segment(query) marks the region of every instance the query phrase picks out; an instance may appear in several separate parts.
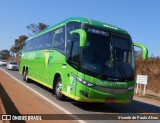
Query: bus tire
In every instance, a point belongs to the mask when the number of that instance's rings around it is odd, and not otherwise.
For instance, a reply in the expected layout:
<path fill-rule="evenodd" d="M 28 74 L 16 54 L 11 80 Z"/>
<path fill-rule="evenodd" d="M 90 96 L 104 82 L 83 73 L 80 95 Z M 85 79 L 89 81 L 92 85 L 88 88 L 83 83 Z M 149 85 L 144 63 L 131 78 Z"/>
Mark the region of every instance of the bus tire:
<path fill-rule="evenodd" d="M 24 82 L 25 80 L 25 70 L 22 75 L 23 77 Z"/>
<path fill-rule="evenodd" d="M 23 80 L 27 82 L 29 81 L 28 74 L 28 70 L 26 70 L 25 72 L 24 70 L 23 76 Z"/>
<path fill-rule="evenodd" d="M 59 77 L 56 82 L 55 89 L 55 95 L 58 100 L 64 100 L 64 95 L 62 93 L 62 85 L 61 78 Z"/>

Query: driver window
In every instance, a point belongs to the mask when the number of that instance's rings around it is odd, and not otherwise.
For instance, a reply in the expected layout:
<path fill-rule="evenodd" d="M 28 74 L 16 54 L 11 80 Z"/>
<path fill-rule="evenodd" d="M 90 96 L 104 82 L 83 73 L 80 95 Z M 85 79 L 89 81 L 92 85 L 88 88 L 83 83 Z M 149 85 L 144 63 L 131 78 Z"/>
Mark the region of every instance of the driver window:
<path fill-rule="evenodd" d="M 71 53 L 70 62 L 73 67 L 77 68 L 78 67 L 78 63 L 79 51 L 79 41 L 73 41 L 72 49 Z"/>

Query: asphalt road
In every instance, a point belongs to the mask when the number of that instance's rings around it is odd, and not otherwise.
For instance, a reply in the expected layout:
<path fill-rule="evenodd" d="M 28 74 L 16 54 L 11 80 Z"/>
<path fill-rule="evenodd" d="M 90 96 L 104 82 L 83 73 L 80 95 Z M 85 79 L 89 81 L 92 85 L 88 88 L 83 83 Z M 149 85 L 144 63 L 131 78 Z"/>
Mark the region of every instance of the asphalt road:
<path fill-rule="evenodd" d="M 148 104 L 144 102 L 140 102 L 136 100 L 135 100 L 130 104 L 125 105 L 123 104 L 110 104 L 92 103 L 83 103 L 77 102 L 67 98 L 65 101 L 59 101 L 51 94 L 51 90 L 39 84 L 32 81 L 29 83 L 27 83 L 22 80 L 22 76 L 20 75 L 18 71 L 16 71 L 6 70 L 6 68 L 1 66 L 0 68 L 4 70 L 28 86 L 44 96 L 45 97 L 51 101 L 57 104 L 61 107 L 70 112 L 73 114 L 82 114 L 85 121 L 85 118 L 90 117 L 87 119 L 91 119 L 96 120 L 93 122 L 100 122 L 98 121 L 105 122 L 107 121 L 96 119 L 99 115 L 96 114 L 113 114 L 109 117 L 113 117 L 118 115 L 117 114 L 121 115 L 125 114 L 136 115 L 138 112 L 138 114 L 149 113 L 160 113 L 160 107 L 154 105 Z M 87 122 L 91 122 L 91 120 L 87 120 Z M 80 117 L 82 116 L 80 115 L 76 115 Z M 146 122 L 145 123 L 147 122 L 143 120 L 142 122 Z M 119 122 L 121 121 L 116 121 Z"/>

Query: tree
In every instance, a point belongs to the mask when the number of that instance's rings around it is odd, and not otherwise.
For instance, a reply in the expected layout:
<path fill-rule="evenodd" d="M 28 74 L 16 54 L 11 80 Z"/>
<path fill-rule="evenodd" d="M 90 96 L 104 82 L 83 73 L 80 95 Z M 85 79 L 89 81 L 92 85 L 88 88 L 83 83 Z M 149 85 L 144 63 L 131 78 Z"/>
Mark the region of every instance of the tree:
<path fill-rule="evenodd" d="M 33 33 L 30 35 L 34 35 L 37 34 L 48 27 L 50 25 L 47 25 L 43 23 L 40 23 L 36 24 L 31 24 L 27 26 L 26 26 L 28 30 L 29 30 Z"/>
<path fill-rule="evenodd" d="M 0 59 L 4 59 L 5 60 L 9 58 L 10 56 L 10 51 L 8 50 L 1 50 L 0 53 Z"/>
<path fill-rule="evenodd" d="M 21 35 L 21 37 L 20 35 L 18 39 L 15 39 L 15 44 L 11 47 L 10 52 L 11 50 L 11 54 L 14 58 L 15 53 L 17 57 L 18 56 L 21 56 L 22 50 L 24 45 L 24 41 L 29 38 L 27 37 L 29 36 L 23 35 Z"/>
<path fill-rule="evenodd" d="M 138 50 L 140 51 L 135 51 L 135 55 L 136 59 L 142 59 L 143 58 L 143 54 L 142 50 Z"/>
<path fill-rule="evenodd" d="M 17 56 L 21 56 L 22 51 L 23 47 L 25 44 L 25 40 L 28 39 L 28 36 L 24 35 L 20 35 L 22 36 L 19 36 L 19 38 L 15 39 L 15 41 L 14 45 L 10 48 L 10 52 L 12 57 L 15 57 L 15 54 Z M 37 24 L 31 24 L 27 26 L 26 26 L 28 30 L 29 30 L 32 32 L 32 36 L 34 34 L 36 34 L 40 32 L 48 27 L 49 26 L 43 23 L 39 23 Z"/>
<path fill-rule="evenodd" d="M 14 44 L 10 49 L 11 56 L 14 57 L 15 57 L 16 50 Z"/>

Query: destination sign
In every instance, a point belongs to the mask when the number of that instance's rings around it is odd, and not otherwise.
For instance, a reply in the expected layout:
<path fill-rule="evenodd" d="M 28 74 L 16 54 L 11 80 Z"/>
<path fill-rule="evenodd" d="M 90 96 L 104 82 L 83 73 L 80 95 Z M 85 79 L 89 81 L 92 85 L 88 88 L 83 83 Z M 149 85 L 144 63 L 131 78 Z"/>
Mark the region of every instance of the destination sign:
<path fill-rule="evenodd" d="M 109 36 L 109 32 L 104 31 L 92 28 L 88 28 L 87 31 L 88 32 L 96 34 L 105 36 Z"/>

